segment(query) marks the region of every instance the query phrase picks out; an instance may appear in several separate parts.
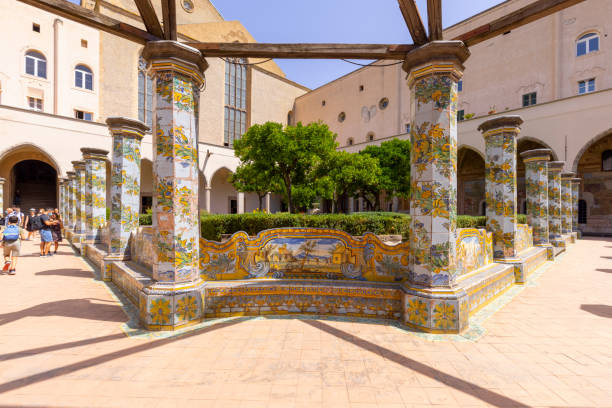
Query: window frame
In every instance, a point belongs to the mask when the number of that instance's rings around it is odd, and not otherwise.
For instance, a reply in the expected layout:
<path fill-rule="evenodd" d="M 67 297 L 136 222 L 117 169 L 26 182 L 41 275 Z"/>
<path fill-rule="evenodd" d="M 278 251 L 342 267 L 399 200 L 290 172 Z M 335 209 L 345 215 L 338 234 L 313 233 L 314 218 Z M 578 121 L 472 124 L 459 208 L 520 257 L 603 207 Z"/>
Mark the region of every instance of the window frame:
<path fill-rule="evenodd" d="M 153 79 L 149 74 L 147 68 L 147 63 L 141 55 L 138 61 L 138 116 L 139 120 L 151 128 L 152 128 L 153 111 L 152 108 L 154 91 L 153 90 Z"/>
<path fill-rule="evenodd" d="M 87 121 L 93 121 L 93 112 L 86 111 L 78 109 L 74 109 L 75 116 L 75 120 L 76 119 Z M 82 117 L 79 117 L 79 113 L 82 114 Z M 89 116 L 89 119 L 86 117 Z"/>
<path fill-rule="evenodd" d="M 576 42 L 576 57 L 580 57 L 600 50 L 600 37 L 599 33 L 595 32 L 588 32 L 579 37 L 579 38 Z M 595 41 L 596 46 L 592 47 L 592 41 Z M 580 48 L 583 44 L 584 47 L 584 51 L 581 51 Z"/>
<path fill-rule="evenodd" d="M 29 109 L 35 111 L 39 112 L 43 112 L 44 110 L 44 103 L 43 98 L 39 98 L 31 96 L 27 96 L 27 100 Z M 32 106 L 32 101 L 34 101 L 34 106 Z M 40 104 L 37 103 L 40 102 Z"/>
<path fill-rule="evenodd" d="M 46 56 L 42 53 L 38 51 L 34 50 L 28 50 L 24 55 L 24 70 L 25 74 L 44 79 L 47 79 L 47 61 Z M 32 59 L 33 69 L 33 73 L 28 72 L 28 59 Z M 43 75 L 41 75 L 41 65 L 42 67 Z"/>
<path fill-rule="evenodd" d="M 578 81 L 578 95 L 582 95 L 594 92 L 596 91 L 596 78 L 590 78 L 584 80 Z"/>
<path fill-rule="evenodd" d="M 224 105 L 224 135 L 223 144 L 227 147 L 233 147 L 234 142 L 239 139 L 246 133 L 249 124 L 250 72 L 247 62 L 244 58 L 225 59 Z"/>
<path fill-rule="evenodd" d="M 537 91 L 533 92 L 530 92 L 522 95 L 522 108 L 537 105 Z"/>
<path fill-rule="evenodd" d="M 465 110 L 463 109 L 457 111 L 457 119 L 458 121 L 462 121 L 465 120 Z"/>
<path fill-rule="evenodd" d="M 87 65 L 81 64 L 77 64 L 74 69 L 74 87 L 85 90 L 93 91 L 94 86 L 93 85 L 93 72 Z M 87 78 L 89 78 L 90 83 L 90 87 L 87 87 Z M 78 79 L 80 73 L 80 79 L 81 85 L 78 84 Z"/>
<path fill-rule="evenodd" d="M 601 163 L 602 161 L 601 167 L 601 171 L 604 172 L 612 172 L 612 149 L 605 149 L 601 154 Z M 606 165 L 606 161 L 609 162 L 607 167 Z M 604 157 L 605 154 L 607 154 L 607 157 Z"/>

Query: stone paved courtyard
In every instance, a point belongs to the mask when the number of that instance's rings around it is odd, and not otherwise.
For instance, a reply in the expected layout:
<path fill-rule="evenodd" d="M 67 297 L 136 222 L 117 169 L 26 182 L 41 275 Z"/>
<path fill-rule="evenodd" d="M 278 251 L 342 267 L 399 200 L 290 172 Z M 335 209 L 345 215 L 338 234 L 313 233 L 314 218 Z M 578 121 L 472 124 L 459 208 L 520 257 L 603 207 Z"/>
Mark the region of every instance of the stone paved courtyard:
<path fill-rule="evenodd" d="M 547 266 L 502 308 L 480 324 L 486 331 L 474 341 L 453 335 L 439 341 L 439 336 L 420 335 L 389 325 L 334 320 L 237 318 L 207 325 L 173 337 L 126 336 L 122 328 L 129 318 L 105 284 L 95 279 L 91 268 L 66 245 L 61 246 L 59 255 L 45 260 L 38 257 L 35 244 L 25 241 L 17 276 L 0 275 L 0 407 L 189 407 L 344 407 L 489 406 L 612 407 L 612 238 L 587 238 L 570 247 L 569 253 Z"/>

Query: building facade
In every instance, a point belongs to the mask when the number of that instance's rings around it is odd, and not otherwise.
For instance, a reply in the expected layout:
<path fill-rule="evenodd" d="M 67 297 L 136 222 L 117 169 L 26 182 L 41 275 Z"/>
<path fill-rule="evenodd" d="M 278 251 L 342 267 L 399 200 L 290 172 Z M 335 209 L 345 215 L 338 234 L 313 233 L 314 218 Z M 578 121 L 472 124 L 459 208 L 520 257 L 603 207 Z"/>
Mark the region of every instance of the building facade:
<path fill-rule="evenodd" d="M 576 172 L 582 179 L 580 195 L 580 228 L 587 232 L 612 232 L 612 102 L 612 41 L 607 37 L 612 29 L 612 3 L 605 0 L 588 0 L 579 4 L 470 47 L 471 55 L 466 62 L 459 95 L 458 210 L 460 214 L 484 215 L 485 191 L 484 139 L 477 129 L 479 124 L 498 115 L 520 115 L 524 120 L 518 140 L 518 152 L 544 147 L 553 149 L 554 160 L 565 161 L 564 170 Z M 371 144 L 377 144 L 394 137 L 409 139 L 411 109 L 404 71 L 401 64 L 393 65 L 393 61 L 377 61 L 371 66 L 360 69 L 297 98 L 294 107 L 294 120 L 306 123 L 322 119 L 337 134 L 340 147 L 348 151 L 359 151 Z M 452 39 L 525 6 L 530 0 L 509 0 L 444 30 L 444 39 Z M 525 198 L 524 164 L 518 156 L 518 181 L 519 211 L 525 213 Z M 401 201 L 399 210 L 407 210 L 407 201 Z"/>
<path fill-rule="evenodd" d="M 57 196 L 57 177 L 65 177 L 72 167 L 71 161 L 81 158 L 80 147 L 90 147 L 111 150 L 111 137 L 105 124 L 106 118 L 116 116 L 138 119 L 150 126 L 152 106 L 152 84 L 146 64 L 141 57 L 142 45 L 83 25 L 16 1 L 2 2 L 0 25 L 1 36 L 14 41 L 1 41 L 0 47 L 3 63 L 0 67 L 0 160 L 0 176 L 5 178 L 3 201 L 5 205 L 19 205 L 23 207 L 56 206 Z M 200 95 L 199 131 L 200 207 L 214 213 L 250 211 L 258 207 L 257 195 L 237 193 L 227 179 L 240 163 L 233 153 L 232 144 L 250 125 L 270 121 L 285 123 L 296 98 L 309 90 L 289 80 L 274 62 L 254 59 L 237 61 L 209 57 L 205 86 Z M 238 21 L 225 21 L 209 0 L 185 0 L 177 2 L 179 41 L 255 42 L 247 30 Z M 81 5 L 129 24 L 144 28 L 134 2 L 130 0 L 83 1 Z M 150 132 L 143 141 L 143 155 L 141 185 L 141 211 L 152 204 L 152 142 Z M 280 209 L 280 200 L 274 196 L 271 202 L 271 211 Z M 208 190 L 210 199 L 206 201 L 204 193 Z"/>

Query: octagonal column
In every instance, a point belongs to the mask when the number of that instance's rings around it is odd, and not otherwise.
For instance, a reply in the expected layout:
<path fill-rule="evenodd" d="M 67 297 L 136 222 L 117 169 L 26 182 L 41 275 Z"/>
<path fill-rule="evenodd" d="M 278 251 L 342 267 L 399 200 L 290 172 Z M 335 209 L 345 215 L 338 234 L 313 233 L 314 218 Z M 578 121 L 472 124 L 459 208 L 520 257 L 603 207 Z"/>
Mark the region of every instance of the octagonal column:
<path fill-rule="evenodd" d="M 109 246 L 108 250 L 109 256 L 115 259 L 128 259 L 130 255 L 129 240 L 131 233 L 138 228 L 139 222 L 141 163 L 141 142 L 145 134 L 150 129 L 145 124 L 137 120 L 120 117 L 110 117 L 106 121 L 112 136 L 111 199 L 111 215 L 109 223 Z"/>
<path fill-rule="evenodd" d="M 533 229 L 533 239 L 534 245 L 546 246 L 549 245 L 548 214 L 548 164 L 552 153 L 550 149 L 535 149 L 520 153 L 526 168 L 525 178 L 526 182 L 527 214 L 527 222 Z"/>
<path fill-rule="evenodd" d="M 72 163 L 76 173 L 75 182 L 75 216 L 73 229 L 75 234 L 84 234 L 86 231 L 86 206 L 85 202 L 86 190 L 86 165 L 84 161 L 73 161 Z"/>
<path fill-rule="evenodd" d="M 578 227 L 578 221 L 579 199 L 581 178 L 571 178 L 572 196 L 572 232 L 579 232 Z"/>
<path fill-rule="evenodd" d="M 4 205 L 3 201 L 4 185 L 6 181 L 7 180 L 1 177 L 0 178 L 0 212 L 1 210 L 4 215 Z"/>
<path fill-rule="evenodd" d="M 548 205 L 549 209 L 549 237 L 550 241 L 560 240 L 562 231 L 562 220 L 561 197 L 561 179 L 560 175 L 565 163 L 560 161 L 548 162 L 548 191 L 549 201 Z"/>
<path fill-rule="evenodd" d="M 575 177 L 575 173 L 571 172 L 565 172 L 560 174 L 561 180 L 561 203 L 562 225 L 562 234 L 572 234 L 572 191 L 571 180 Z"/>
<path fill-rule="evenodd" d="M 483 136 L 485 140 L 486 160 L 485 178 L 486 182 L 486 228 L 493 233 L 493 244 L 494 256 L 497 260 L 514 261 L 519 260 L 516 246 L 517 220 L 516 162 L 516 139 L 520 131 L 520 126 L 524 121 L 518 116 L 502 116 L 485 122 L 479 126 L 478 130 L 483 132 Z"/>
<path fill-rule="evenodd" d="M 94 148 L 81 148 L 86 166 L 86 184 L 85 194 L 86 216 L 86 224 L 85 237 L 86 241 L 98 243 L 101 242 L 101 229 L 106 225 L 106 162 L 108 151 Z"/>
<path fill-rule="evenodd" d="M 468 326 L 467 300 L 464 292 L 452 290 L 456 285 L 456 253 L 457 115 L 458 82 L 463 74 L 463 63 L 470 53 L 461 41 L 435 41 L 427 44 L 409 53 L 403 67 L 408 74 L 408 84 L 411 95 L 411 143 L 411 192 L 410 203 L 412 239 L 410 243 L 409 278 L 405 290 L 404 305 L 405 323 L 426 331 L 457 332 Z"/>
<path fill-rule="evenodd" d="M 66 172 L 68 178 L 67 185 L 67 212 L 66 219 L 64 223 L 65 229 L 72 230 L 74 227 L 75 214 L 76 208 L 75 197 L 76 173 L 71 171 Z"/>
<path fill-rule="evenodd" d="M 200 89 L 204 81 L 203 74 L 208 65 L 198 50 L 175 41 L 157 41 L 147 43 L 142 55 L 147 60 L 154 75 L 153 132 L 153 169 L 154 173 L 153 222 L 155 256 L 153 262 L 152 278 L 157 282 L 143 290 L 140 301 L 141 319 L 149 329 L 168 330 L 199 321 L 202 316 L 202 283 L 199 272 L 199 240 L 200 236 L 198 202 L 198 140 L 197 127 Z"/>

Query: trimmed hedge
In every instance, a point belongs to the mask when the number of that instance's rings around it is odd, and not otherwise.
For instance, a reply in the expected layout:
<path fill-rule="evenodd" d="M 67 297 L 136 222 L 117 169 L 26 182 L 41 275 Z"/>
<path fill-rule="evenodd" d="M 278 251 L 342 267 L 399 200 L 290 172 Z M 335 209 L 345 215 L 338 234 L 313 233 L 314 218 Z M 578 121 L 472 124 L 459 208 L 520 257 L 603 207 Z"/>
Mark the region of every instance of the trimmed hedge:
<path fill-rule="evenodd" d="M 386 212 L 364 212 L 353 214 L 325 214 L 313 215 L 280 213 L 274 214 L 256 213 L 211 215 L 205 214 L 201 215 L 201 235 L 204 239 L 219 241 L 223 234 L 232 234 L 239 231 L 244 231 L 251 235 L 255 235 L 260 232 L 267 229 L 287 227 L 305 227 L 338 229 L 356 236 L 362 235 L 366 232 L 371 232 L 380 235 L 389 235 L 394 234 L 401 235 L 405 241 L 409 238 L 410 216 L 406 214 Z M 457 220 L 457 228 L 484 228 L 486 223 L 486 216 L 478 216 L 458 215 Z M 152 213 L 139 215 L 140 225 L 152 225 Z M 517 218 L 518 223 L 526 224 L 526 218 L 525 214 L 519 214 Z"/>

